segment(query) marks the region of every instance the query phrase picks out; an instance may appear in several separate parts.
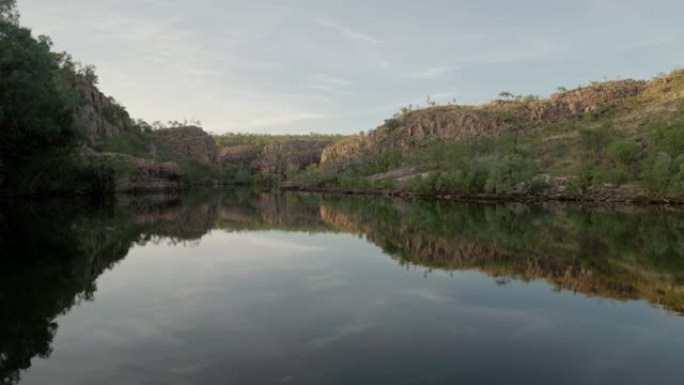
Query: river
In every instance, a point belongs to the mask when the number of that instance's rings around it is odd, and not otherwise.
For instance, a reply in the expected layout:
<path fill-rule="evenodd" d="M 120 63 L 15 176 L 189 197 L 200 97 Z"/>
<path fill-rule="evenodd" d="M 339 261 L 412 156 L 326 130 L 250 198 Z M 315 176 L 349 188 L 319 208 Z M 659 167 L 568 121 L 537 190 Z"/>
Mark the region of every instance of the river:
<path fill-rule="evenodd" d="M 452 384 L 456 383 L 597 384 L 676 384 L 684 375 L 684 210 L 668 207 L 495 204 L 415 202 L 375 197 L 351 197 L 288 193 L 256 193 L 244 190 L 201 190 L 176 196 L 158 195 L 91 200 L 6 201 L 0 209 L 0 384 Z"/>

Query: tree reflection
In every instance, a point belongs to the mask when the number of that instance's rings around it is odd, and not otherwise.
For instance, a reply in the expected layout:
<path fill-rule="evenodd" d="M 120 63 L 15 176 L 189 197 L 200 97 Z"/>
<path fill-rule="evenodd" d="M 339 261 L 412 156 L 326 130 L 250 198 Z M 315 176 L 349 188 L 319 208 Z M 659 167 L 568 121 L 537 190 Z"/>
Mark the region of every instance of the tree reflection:
<path fill-rule="evenodd" d="M 285 231 L 344 232 L 358 235 L 377 245 L 403 266 L 449 271 L 475 269 L 493 277 L 503 288 L 512 280 L 546 280 L 557 290 L 570 290 L 587 295 L 625 300 L 643 299 L 679 314 L 684 313 L 684 214 L 679 209 L 625 207 L 595 208 L 567 205 L 496 205 L 413 202 L 392 199 L 290 194 L 259 194 L 242 190 L 228 191 L 200 191 L 185 195 L 132 197 L 94 202 L 11 202 L 0 209 L 0 384 L 17 384 L 21 370 L 30 367 L 33 357 L 48 357 L 57 328 L 56 318 L 82 301 L 94 300 L 96 292 L 95 279 L 126 256 L 133 245 L 154 242 L 181 244 L 196 242 L 213 228 L 233 232 L 272 229 Z"/>
<path fill-rule="evenodd" d="M 684 313 L 684 215 L 681 211 L 660 207 L 634 207 L 590 208 L 560 204 L 532 206 L 517 204 L 504 205 L 411 203 L 397 200 L 373 200 L 339 199 L 326 201 L 321 211 L 326 220 L 349 232 L 362 233 L 401 263 L 448 270 L 477 269 L 502 281 L 509 278 L 525 281 L 543 279 L 561 289 L 570 290 L 587 295 L 618 299 L 643 299 L 677 313 Z"/>

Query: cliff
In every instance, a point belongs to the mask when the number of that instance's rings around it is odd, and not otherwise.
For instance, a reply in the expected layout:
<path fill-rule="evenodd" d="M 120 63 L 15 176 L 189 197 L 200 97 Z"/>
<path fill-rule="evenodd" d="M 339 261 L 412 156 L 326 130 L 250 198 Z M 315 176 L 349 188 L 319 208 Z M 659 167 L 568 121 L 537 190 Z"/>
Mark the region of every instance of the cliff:
<path fill-rule="evenodd" d="M 414 110 L 405 109 L 366 134 L 350 137 L 329 146 L 322 151 L 320 167 L 288 182 L 287 187 L 309 190 L 388 193 L 414 196 L 418 195 L 450 199 L 546 199 L 684 202 L 684 69 L 646 81 L 620 80 L 597 83 L 567 91 L 563 89 L 547 98 L 514 96 L 503 92 L 503 98 L 478 106 L 444 105 Z"/>
<path fill-rule="evenodd" d="M 385 124 L 363 136 L 357 136 L 324 149 L 321 164 L 325 166 L 338 162 L 344 162 L 366 156 L 379 154 L 389 149 L 396 148 L 407 151 L 429 139 L 455 141 L 483 137 L 496 137 L 503 133 L 509 133 L 513 131 L 524 131 L 532 126 L 552 125 L 566 119 L 582 117 L 586 114 L 597 113 L 602 114 L 621 105 L 625 101 L 642 93 L 647 87 L 648 83 L 644 81 L 624 80 L 596 84 L 553 95 L 549 99 L 539 100 L 532 98 L 525 100 L 497 100 L 485 105 L 477 106 L 437 106 L 415 111 L 408 111 L 386 120 Z"/>
<path fill-rule="evenodd" d="M 163 146 L 174 155 L 187 158 L 204 165 L 211 164 L 218 164 L 219 160 L 219 153 L 218 148 L 212 137 L 199 127 L 193 126 L 187 126 L 185 127 L 167 128 L 153 131 L 153 137 L 159 145 Z"/>
<path fill-rule="evenodd" d="M 281 178 L 291 174 L 301 172 L 320 163 L 322 154 L 327 147 L 343 139 L 345 137 L 333 135 L 287 135 L 281 136 L 234 134 L 227 134 L 214 138 L 219 144 L 220 162 L 225 169 L 239 169 L 250 174 L 255 178 Z"/>
<path fill-rule="evenodd" d="M 94 86 L 84 83 L 79 86 L 83 103 L 74 110 L 75 123 L 85 135 L 86 140 L 83 152 L 85 160 L 96 167 L 108 189 L 121 192 L 173 190 L 181 189 L 190 185 L 216 182 L 220 179 L 219 163 L 220 157 L 218 148 L 212 137 L 199 127 L 194 126 L 176 127 L 153 130 L 146 123 L 132 120 L 125 108 L 112 98 L 106 96 Z"/>
<path fill-rule="evenodd" d="M 227 144 L 221 145 L 221 163 L 225 165 L 239 165 L 260 173 L 270 174 L 282 172 L 289 168 L 304 169 L 309 166 L 318 164 L 325 149 L 336 141 L 338 137 L 327 139 L 302 139 L 295 136 L 291 138 L 281 139 L 274 137 L 273 143 L 248 145 L 240 144 Z"/>
<path fill-rule="evenodd" d="M 83 101 L 81 105 L 77 106 L 74 114 L 76 125 L 85 132 L 88 146 L 95 149 L 100 150 L 106 140 L 117 136 L 125 132 L 135 132 L 134 124 L 127 111 L 112 98 L 106 96 L 96 87 L 85 82 L 79 82 L 79 88 Z"/>

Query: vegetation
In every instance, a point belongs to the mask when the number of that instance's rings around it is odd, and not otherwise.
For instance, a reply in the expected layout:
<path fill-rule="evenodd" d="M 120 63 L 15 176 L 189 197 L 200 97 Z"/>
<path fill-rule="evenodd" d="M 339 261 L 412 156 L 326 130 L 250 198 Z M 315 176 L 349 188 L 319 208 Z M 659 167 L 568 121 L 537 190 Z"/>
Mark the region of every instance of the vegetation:
<path fill-rule="evenodd" d="M 549 99 L 541 99 L 535 96 L 522 97 L 503 91 L 499 96 L 504 99 L 481 106 L 433 106 L 423 109 L 405 108 L 369 135 L 348 141 L 350 155 L 299 176 L 299 185 L 320 189 L 378 190 L 434 196 L 526 196 L 560 194 L 566 198 L 583 197 L 603 191 L 609 195 L 623 187 L 627 197 L 647 194 L 654 198 L 679 196 L 683 195 L 684 126 L 684 69 L 644 82 L 633 81 L 596 83 L 589 87 L 569 91 L 563 87 Z M 497 130 L 468 136 L 454 131 L 453 137 L 430 134 L 418 138 L 412 132 L 419 122 L 443 121 L 468 116 L 464 127 L 454 129 L 480 129 L 495 121 Z M 352 143 L 360 143 L 354 149 Z"/>
<path fill-rule="evenodd" d="M 334 142 L 344 138 L 346 136 L 340 135 L 331 135 L 314 133 L 297 135 L 291 134 L 280 135 L 256 134 L 226 133 L 227 134 L 215 135 L 213 137 L 217 144 L 222 147 L 241 146 L 264 146 L 277 143 L 281 143 L 295 141 L 329 141 Z"/>
<path fill-rule="evenodd" d="M 96 152 L 118 153 L 163 162 L 172 161 L 179 165 L 185 181 L 192 184 L 220 180 L 222 172 L 217 165 L 203 165 L 185 157 L 176 155 L 155 139 L 152 130 L 189 124 L 202 125 L 198 122 L 183 122 L 171 121 L 167 125 L 157 122 L 150 124 L 141 120 L 134 121 L 123 106 L 110 96 L 95 104 L 95 98 L 101 96 L 96 87 L 98 79 L 94 66 L 83 66 L 66 53 L 57 53 L 52 50 L 52 41 L 46 36 L 34 37 L 29 29 L 20 25 L 15 0 L 0 0 L 0 192 L 29 195 L 70 192 L 112 192 L 116 179 L 133 172 L 133 160 L 109 162 L 105 158 L 95 156 Z M 84 126 L 77 117 L 83 108 L 93 118 L 101 120 L 118 131 L 114 136 L 95 132 L 96 127 Z"/>
<path fill-rule="evenodd" d="M 20 25 L 15 0 L 0 0 L 0 191 L 31 194 L 65 191 L 93 191 L 112 189 L 118 174 L 132 173 L 130 162 L 109 163 L 94 161 L 84 146 L 97 152 L 124 154 L 160 162 L 176 162 L 189 183 L 226 182 L 268 189 L 287 185 L 313 189 L 396 192 L 432 196 L 482 197 L 544 196 L 582 197 L 602 191 L 614 192 L 621 189 L 630 194 L 665 199 L 684 196 L 684 73 L 683 69 L 647 82 L 610 81 L 572 90 L 561 87 L 549 99 L 500 92 L 499 99 L 481 106 L 438 105 L 428 96 L 426 108 L 407 106 L 374 131 L 350 137 L 317 134 L 299 135 L 214 134 L 213 138 L 227 160 L 226 165 L 202 164 L 174 153 L 156 138 L 155 130 L 191 125 L 202 126 L 199 121 L 152 123 L 132 119 L 124 107 L 111 97 L 96 114 L 112 126 L 121 128 L 120 133 L 93 138 L 93 134 L 76 124 L 74 116 L 86 102 L 84 93 L 98 83 L 94 67 L 78 64 L 68 54 L 53 52 L 49 37 L 34 37 L 30 30 Z M 324 144 L 350 148 L 336 161 L 316 166 Z M 283 146 L 292 142 L 310 142 L 312 148 Z M 433 131 L 418 135 L 411 130 L 428 127 Z M 435 133 L 450 125 L 452 134 Z M 266 155 L 269 146 L 278 149 Z"/>
<path fill-rule="evenodd" d="M 72 110 L 79 102 L 74 83 L 78 81 L 78 74 L 72 72 L 66 64 L 66 56 L 51 52 L 51 41 L 45 36 L 34 38 L 29 30 L 20 26 L 5 16 L 13 13 L 13 2 L 3 2 L 1 8 L 3 17 L 0 21 L 0 180 L 5 186 L 20 186 L 20 188 L 33 188 L 40 183 L 41 174 L 36 173 L 37 169 L 50 170 L 41 167 L 45 164 L 54 162 L 71 163 L 74 148 L 77 144 L 81 135 L 73 124 Z"/>

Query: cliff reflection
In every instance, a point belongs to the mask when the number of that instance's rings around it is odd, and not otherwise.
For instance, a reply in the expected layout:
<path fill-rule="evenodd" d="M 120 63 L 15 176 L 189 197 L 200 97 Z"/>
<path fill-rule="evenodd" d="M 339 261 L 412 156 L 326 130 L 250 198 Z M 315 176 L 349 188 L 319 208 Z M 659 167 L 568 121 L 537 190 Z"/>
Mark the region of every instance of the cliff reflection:
<path fill-rule="evenodd" d="M 543 206 L 459 204 L 442 204 L 363 197 L 327 197 L 298 194 L 259 194 L 239 190 L 235 191 L 207 191 L 179 196 L 149 196 L 97 202 L 16 202 L 0 208 L 0 308 L 0 384 L 18 383 L 20 371 L 29 367 L 33 358 L 48 356 L 58 326 L 54 319 L 79 303 L 97 298 L 95 280 L 127 255 L 132 246 L 150 242 L 195 243 L 211 230 L 238 231 L 270 230 L 316 232 L 345 232 L 362 236 L 380 247 L 400 264 L 445 270 L 479 270 L 504 283 L 509 279 L 526 280 L 543 279 L 558 288 L 589 295 L 623 300 L 642 299 L 676 313 L 684 314 L 684 212 L 664 208 L 588 208 L 558 205 Z"/>
<path fill-rule="evenodd" d="M 401 263 L 446 270 L 476 269 L 506 282 L 508 278 L 528 281 L 543 279 L 561 289 L 572 290 L 586 295 L 625 300 L 643 299 L 677 313 L 684 313 L 684 214 L 678 211 L 669 211 L 663 208 L 646 208 L 630 207 L 606 209 L 559 205 L 530 207 L 518 204 L 500 205 L 411 203 L 400 201 L 377 200 L 370 203 L 351 200 L 340 200 L 322 205 L 322 217 L 346 231 L 362 234 Z"/>

